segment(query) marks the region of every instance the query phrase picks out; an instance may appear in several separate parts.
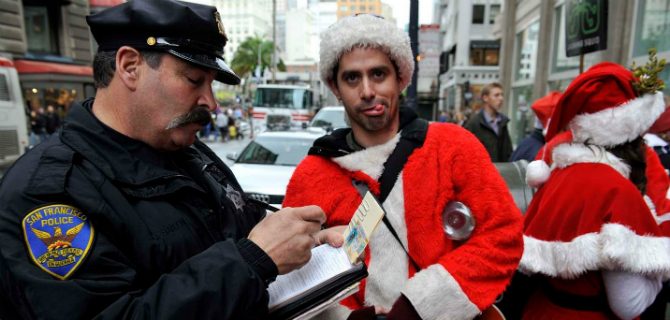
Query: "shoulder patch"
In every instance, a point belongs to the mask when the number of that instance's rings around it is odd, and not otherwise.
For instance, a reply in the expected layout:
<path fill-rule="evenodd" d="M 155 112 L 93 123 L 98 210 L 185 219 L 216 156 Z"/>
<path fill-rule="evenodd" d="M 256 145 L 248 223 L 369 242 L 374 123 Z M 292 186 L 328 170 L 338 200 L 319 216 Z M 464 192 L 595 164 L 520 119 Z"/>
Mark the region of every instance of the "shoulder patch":
<path fill-rule="evenodd" d="M 52 204 L 34 210 L 27 214 L 23 220 L 22 227 L 29 255 L 33 261 L 40 268 L 58 279 L 65 280 L 78 268 L 90 250 L 94 237 L 94 230 L 87 216 L 78 209 L 72 206 L 63 204 Z"/>

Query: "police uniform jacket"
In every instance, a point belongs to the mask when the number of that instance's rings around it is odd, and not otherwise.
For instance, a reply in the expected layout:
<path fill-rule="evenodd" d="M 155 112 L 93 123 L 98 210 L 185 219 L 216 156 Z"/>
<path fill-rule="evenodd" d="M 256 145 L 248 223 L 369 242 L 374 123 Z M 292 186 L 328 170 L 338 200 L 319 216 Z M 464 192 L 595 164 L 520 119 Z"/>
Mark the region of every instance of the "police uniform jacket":
<path fill-rule="evenodd" d="M 277 268 L 268 256 L 246 237 L 254 225 L 264 217 L 265 211 L 256 205 L 247 202 L 239 185 L 229 169 L 202 142 L 175 152 L 159 152 L 140 142 L 122 135 L 107 127 L 94 117 L 91 110 L 93 99 L 75 106 L 66 119 L 61 133 L 36 147 L 18 160 L 5 176 L 0 189 L 0 318 L 90 319 L 96 316 L 101 318 L 188 319 L 259 319 L 267 314 L 267 282 L 277 274 Z M 77 252 L 69 260 L 56 256 L 49 265 L 44 257 L 54 256 L 51 250 L 56 238 L 75 235 L 71 248 L 61 252 Z M 74 228 L 50 217 L 49 212 L 79 212 L 75 217 L 60 215 L 58 219 L 83 221 Z M 76 240 L 84 244 L 74 249 Z M 44 243 L 35 241 L 36 234 Z"/>

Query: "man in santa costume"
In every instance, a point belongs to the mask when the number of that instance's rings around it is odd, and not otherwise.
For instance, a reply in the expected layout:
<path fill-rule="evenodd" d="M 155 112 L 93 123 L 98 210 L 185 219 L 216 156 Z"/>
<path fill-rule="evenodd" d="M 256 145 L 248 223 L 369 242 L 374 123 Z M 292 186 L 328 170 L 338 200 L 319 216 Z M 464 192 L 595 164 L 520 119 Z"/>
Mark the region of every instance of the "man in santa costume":
<path fill-rule="evenodd" d="M 451 320 L 472 319 L 492 304 L 508 283 L 516 268 L 522 252 L 522 218 L 503 180 L 491 162 L 485 149 L 472 134 L 453 124 L 439 123 L 427 124 L 410 109 L 399 107 L 400 93 L 408 86 L 414 69 L 414 61 L 408 36 L 392 23 L 377 16 L 364 14 L 341 19 L 322 34 L 320 68 L 322 79 L 343 104 L 352 128 L 340 129 L 315 141 L 309 155 L 299 164 L 288 186 L 284 206 L 298 206 L 303 203 L 319 205 L 327 214 L 329 227 L 348 224 L 362 199 L 358 188 L 369 190 L 376 195 L 380 194 L 379 178 L 383 175 L 385 163 L 397 145 L 418 144 L 409 156 L 382 204 L 392 229 L 381 222 L 371 237 L 365 256 L 369 276 L 361 285 L 359 292 L 319 318 L 346 319 L 375 319 L 375 313 L 386 314 L 387 319 L 447 319 Z M 451 201 L 460 201 L 470 209 L 474 228 L 468 239 L 457 241 L 445 234 L 442 215 L 444 209 Z"/>
<path fill-rule="evenodd" d="M 645 168 L 645 146 L 641 137 L 665 108 L 659 86 L 649 86 L 649 81 L 656 81 L 655 75 L 646 75 L 638 78 L 630 71 L 616 64 L 606 62 L 598 64 L 576 78 L 565 91 L 552 115 L 546 135 L 548 141 L 541 160 L 532 162 L 527 169 L 527 181 L 532 186 L 539 187 L 526 213 L 524 231 L 524 251 L 519 270 L 532 277 L 535 288 L 523 311 L 523 319 L 635 319 L 654 301 L 662 286 L 662 282 L 670 278 L 670 239 L 663 236 L 657 224 L 654 214 L 643 198 L 646 187 Z"/>

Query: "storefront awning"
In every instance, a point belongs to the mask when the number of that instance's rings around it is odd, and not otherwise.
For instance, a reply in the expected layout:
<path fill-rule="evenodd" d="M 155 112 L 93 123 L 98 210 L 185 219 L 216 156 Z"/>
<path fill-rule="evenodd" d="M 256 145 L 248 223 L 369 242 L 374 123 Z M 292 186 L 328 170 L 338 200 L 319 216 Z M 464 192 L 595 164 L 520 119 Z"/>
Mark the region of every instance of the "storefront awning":
<path fill-rule="evenodd" d="M 14 65 L 12 61 L 6 58 L 0 57 L 0 66 L 3 67 L 14 67 Z"/>
<path fill-rule="evenodd" d="M 89 0 L 89 3 L 91 7 L 112 7 L 120 4 L 126 2 L 123 0 Z"/>
<path fill-rule="evenodd" d="M 91 66 L 85 66 L 73 65 L 49 62 L 25 60 L 15 60 L 14 64 L 19 74 L 61 74 L 81 76 L 92 76 L 93 72 Z"/>
<path fill-rule="evenodd" d="M 500 41 L 498 40 L 474 40 L 470 41 L 470 47 L 474 49 L 499 49 L 500 47 Z"/>

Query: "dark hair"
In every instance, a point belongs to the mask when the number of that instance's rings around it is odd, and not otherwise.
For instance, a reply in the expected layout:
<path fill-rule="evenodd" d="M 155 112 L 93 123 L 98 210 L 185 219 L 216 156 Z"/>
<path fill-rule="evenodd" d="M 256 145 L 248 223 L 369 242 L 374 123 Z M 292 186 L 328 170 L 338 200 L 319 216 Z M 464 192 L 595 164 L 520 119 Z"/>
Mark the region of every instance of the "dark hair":
<path fill-rule="evenodd" d="M 639 137 L 632 141 L 612 147 L 606 149 L 611 153 L 622 160 L 631 167 L 631 171 L 629 179 L 643 195 L 646 193 L 646 185 L 647 181 L 645 172 L 646 170 L 646 153 L 644 141 L 642 137 Z"/>
<path fill-rule="evenodd" d="M 117 51 L 102 51 L 95 54 L 93 62 L 93 74 L 94 84 L 97 89 L 106 88 L 110 83 L 113 77 L 116 68 L 115 59 Z M 160 65 L 164 52 L 154 51 L 140 50 L 140 53 L 149 66 L 153 69 L 157 69 Z"/>
<path fill-rule="evenodd" d="M 497 88 L 503 90 L 503 88 L 501 84 L 497 82 L 493 82 L 484 86 L 481 90 L 481 98 L 485 97 L 483 96 L 488 96 L 490 92 L 493 88 Z"/>

